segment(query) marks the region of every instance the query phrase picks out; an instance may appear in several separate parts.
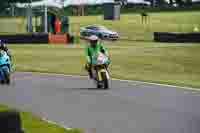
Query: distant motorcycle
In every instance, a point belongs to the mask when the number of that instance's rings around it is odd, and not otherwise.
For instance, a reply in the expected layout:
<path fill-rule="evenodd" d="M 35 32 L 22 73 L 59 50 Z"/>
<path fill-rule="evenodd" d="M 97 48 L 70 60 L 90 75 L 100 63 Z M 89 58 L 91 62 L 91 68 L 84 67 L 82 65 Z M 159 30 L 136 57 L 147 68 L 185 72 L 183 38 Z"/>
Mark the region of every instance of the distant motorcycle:
<path fill-rule="evenodd" d="M 5 51 L 1 50 L 0 51 L 0 83 L 3 84 L 10 84 L 10 75 L 11 63 L 10 58 Z"/>
<path fill-rule="evenodd" d="M 107 65 L 109 61 L 109 58 L 107 56 L 100 52 L 98 52 L 93 58 L 92 72 L 94 81 L 96 82 L 97 88 L 101 88 L 108 89 L 109 87 L 109 81 L 110 77 L 109 73 L 107 69 Z"/>

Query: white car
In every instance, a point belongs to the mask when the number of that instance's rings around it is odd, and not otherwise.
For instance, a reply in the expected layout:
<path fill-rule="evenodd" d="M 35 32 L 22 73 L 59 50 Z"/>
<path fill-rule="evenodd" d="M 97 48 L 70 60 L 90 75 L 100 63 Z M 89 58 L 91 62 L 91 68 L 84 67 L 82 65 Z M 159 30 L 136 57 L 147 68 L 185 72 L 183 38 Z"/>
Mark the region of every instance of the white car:
<path fill-rule="evenodd" d="M 88 25 L 90 26 L 83 27 L 81 28 L 80 33 L 81 37 L 88 37 L 92 35 L 96 35 L 97 36 L 101 39 L 106 40 L 115 40 L 119 39 L 119 34 L 117 32 L 110 30 L 104 26 L 98 25 Z"/>

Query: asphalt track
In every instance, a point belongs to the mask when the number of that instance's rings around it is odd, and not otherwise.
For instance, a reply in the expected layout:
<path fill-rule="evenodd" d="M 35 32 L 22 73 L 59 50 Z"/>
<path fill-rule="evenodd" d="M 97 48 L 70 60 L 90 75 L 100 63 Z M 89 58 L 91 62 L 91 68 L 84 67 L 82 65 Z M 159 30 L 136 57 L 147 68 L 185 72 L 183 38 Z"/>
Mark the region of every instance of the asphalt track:
<path fill-rule="evenodd" d="M 93 83 L 86 78 L 70 77 L 58 75 L 33 74 L 29 73 L 15 73 L 12 78 L 14 82 L 9 86 L 0 86 L 0 103 L 21 109 L 26 111 L 30 111 L 38 115 L 63 124 L 69 127 L 73 127 L 86 129 L 86 131 L 90 131 L 92 129 L 96 129 L 96 133 L 200 133 L 200 92 L 198 91 L 186 90 L 178 88 L 147 84 L 143 83 L 122 81 L 112 81 L 111 90 L 99 90 L 95 89 Z"/>

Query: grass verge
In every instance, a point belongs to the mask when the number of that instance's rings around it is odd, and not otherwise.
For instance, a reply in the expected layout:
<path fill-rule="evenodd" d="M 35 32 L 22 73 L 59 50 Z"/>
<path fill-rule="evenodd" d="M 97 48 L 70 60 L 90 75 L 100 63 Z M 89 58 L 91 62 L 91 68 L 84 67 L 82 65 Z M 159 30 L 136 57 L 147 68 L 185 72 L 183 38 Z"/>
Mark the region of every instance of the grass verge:
<path fill-rule="evenodd" d="M 123 79 L 139 80 L 144 81 L 162 83 L 177 85 L 181 86 L 200 87 L 200 70 L 199 68 L 200 64 L 199 60 L 200 56 L 199 52 L 200 48 L 200 44 L 171 44 L 161 43 L 127 42 L 120 42 L 120 41 L 113 44 L 109 42 L 104 43 L 109 50 L 111 56 L 112 62 L 110 67 L 111 71 L 113 77 Z M 16 71 L 48 72 L 49 73 L 59 73 L 70 74 L 85 75 L 87 74 L 84 69 L 85 60 L 84 55 L 83 45 L 66 46 L 50 45 L 11 45 L 10 47 L 13 53 L 14 57 L 14 66 Z"/>
<path fill-rule="evenodd" d="M 46 122 L 42 120 L 38 117 L 34 116 L 30 113 L 25 112 L 21 112 L 20 114 L 22 122 L 22 126 L 25 132 L 26 133 L 81 133 L 81 131 L 77 129 L 67 130 L 63 128 L 58 126 L 59 125 L 54 125 Z M 10 110 L 8 109 L 11 109 L 6 106 L 0 105 L 0 112 Z"/>
<path fill-rule="evenodd" d="M 71 22 L 70 28 L 73 34 L 74 33 L 79 32 L 80 27 L 83 27 L 92 24 L 99 24 L 104 25 L 109 28 L 116 31 L 120 34 L 120 37 L 124 39 L 137 40 L 141 40 L 146 41 L 153 40 L 152 35 L 153 37 L 153 32 L 193 32 L 194 26 L 198 26 L 199 29 L 200 15 L 198 11 L 196 12 L 174 12 L 162 13 L 164 12 L 158 13 L 149 13 L 149 16 L 148 23 L 142 23 L 140 14 L 132 14 L 130 13 L 121 15 L 121 19 L 117 21 L 118 20 L 114 21 L 103 20 L 103 16 L 92 16 L 74 17 L 70 17 L 70 24 Z"/>

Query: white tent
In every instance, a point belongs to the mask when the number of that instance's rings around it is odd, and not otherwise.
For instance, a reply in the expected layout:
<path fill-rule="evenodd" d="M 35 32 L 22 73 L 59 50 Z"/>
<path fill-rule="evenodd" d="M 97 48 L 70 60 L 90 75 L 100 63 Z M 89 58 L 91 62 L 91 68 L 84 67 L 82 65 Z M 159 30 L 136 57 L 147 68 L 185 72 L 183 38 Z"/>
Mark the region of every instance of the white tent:
<path fill-rule="evenodd" d="M 200 2 L 200 0 L 192 0 L 192 2 Z"/>
<path fill-rule="evenodd" d="M 59 0 L 42 0 L 44 1 L 40 1 L 29 3 L 31 4 L 27 3 L 17 3 L 16 6 L 20 8 L 23 8 L 28 6 L 31 5 L 31 7 L 38 7 L 43 6 L 52 7 L 63 8 L 63 6 L 64 6 L 62 2 L 59 1 L 61 0 L 57 1 Z"/>
<path fill-rule="evenodd" d="M 98 5 L 109 2 L 114 2 L 114 0 L 65 0 L 64 2 L 64 6 L 75 5 L 97 5 L 98 3 Z"/>
<path fill-rule="evenodd" d="M 78 5 L 82 4 L 87 5 L 98 5 L 96 4 L 100 5 L 104 3 L 113 2 L 115 1 L 113 0 L 64 0 L 64 5 L 65 7 L 71 5 Z M 143 0 L 127 0 L 128 3 L 140 3 L 149 4 L 151 3 Z"/>
<path fill-rule="evenodd" d="M 200 2 L 200 0 L 192 0 L 192 2 Z M 169 0 L 166 0 L 167 3 L 169 3 Z"/>
<path fill-rule="evenodd" d="M 127 3 L 140 4 L 145 4 L 150 5 L 150 2 L 143 0 L 127 0 Z"/>
<path fill-rule="evenodd" d="M 30 9 L 28 13 L 28 18 L 27 16 L 28 21 L 28 25 L 33 25 L 31 24 L 32 22 L 32 14 L 30 10 L 32 9 L 30 8 L 44 7 L 44 17 L 45 15 L 44 19 L 45 17 L 44 23 L 45 31 L 43 31 L 47 33 L 48 32 L 48 28 L 47 15 L 48 7 L 52 7 L 63 8 L 64 4 L 61 0 L 43 0 L 41 1 L 29 3 L 17 3 L 16 6 L 20 8 L 25 8 L 30 7 L 27 9 Z"/>
<path fill-rule="evenodd" d="M 97 5 L 109 2 L 114 2 L 114 0 L 43 0 L 36 2 L 32 2 L 31 5 L 33 7 L 43 6 L 54 7 L 61 8 L 66 7 L 72 5 Z M 127 0 L 128 3 L 137 3 L 135 4 L 139 3 L 148 4 L 149 6 L 150 2 L 143 0 Z M 26 4 L 22 4 L 18 3 L 17 6 L 17 7 L 21 7 L 22 8 L 28 5 L 26 2 Z M 194 2 L 200 2 L 200 0 L 191 0 Z M 165 0 L 168 2 L 169 2 L 169 0 Z"/>
<path fill-rule="evenodd" d="M 29 5 L 31 5 L 33 7 L 45 6 L 50 7 L 54 7 L 61 8 L 66 7 L 72 5 L 94 5 L 101 4 L 109 2 L 114 2 L 114 0 L 41 0 L 43 1 L 33 2 L 31 4 L 25 3 L 17 3 L 16 6 L 20 8 L 23 8 Z"/>
<path fill-rule="evenodd" d="M 61 8 L 66 7 L 72 5 L 100 5 L 104 3 L 113 2 L 115 1 L 113 0 L 41 0 L 43 1 L 33 2 L 32 1 L 31 6 L 34 7 L 45 6 L 50 7 L 54 7 Z M 127 0 L 128 3 L 138 3 L 149 4 L 151 3 L 144 0 Z M 22 8 L 30 4 L 27 3 L 23 4 L 18 3 L 17 6 L 17 7 L 21 7 Z"/>

